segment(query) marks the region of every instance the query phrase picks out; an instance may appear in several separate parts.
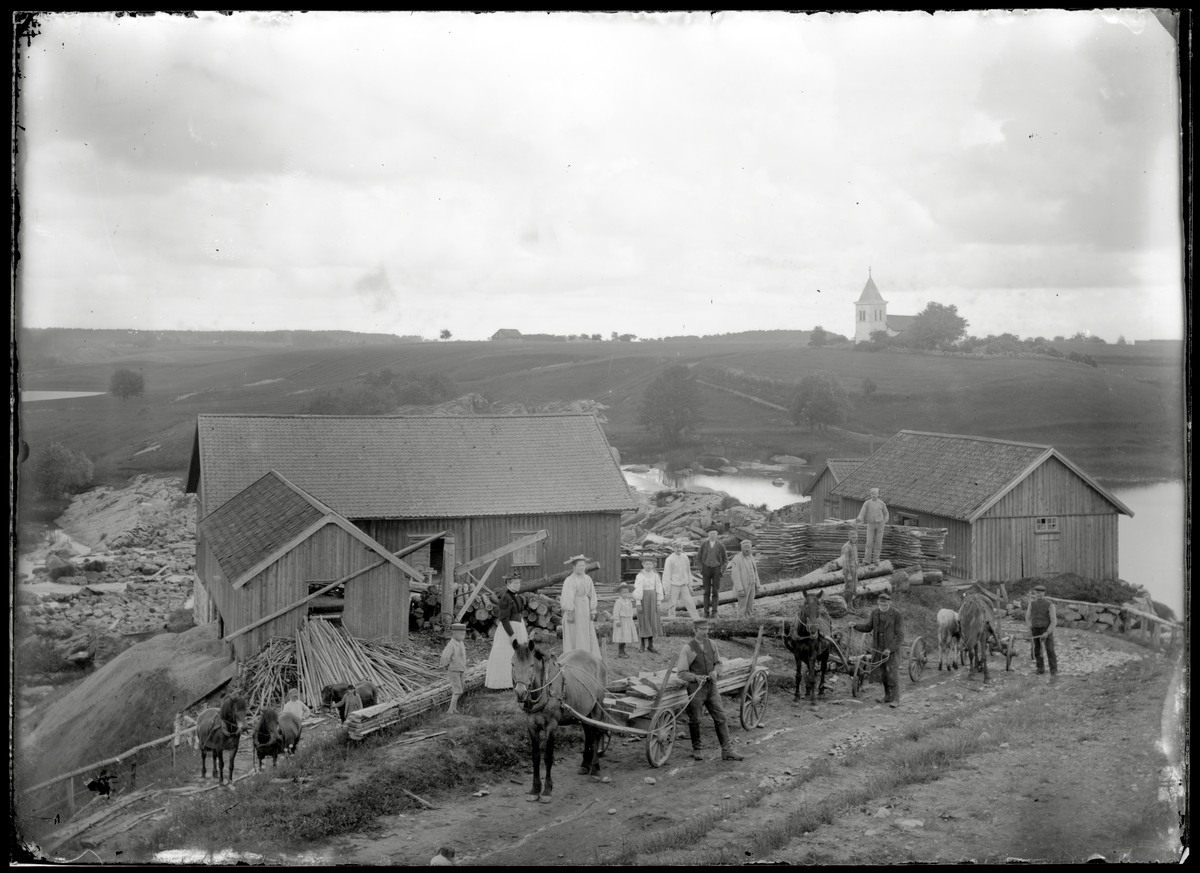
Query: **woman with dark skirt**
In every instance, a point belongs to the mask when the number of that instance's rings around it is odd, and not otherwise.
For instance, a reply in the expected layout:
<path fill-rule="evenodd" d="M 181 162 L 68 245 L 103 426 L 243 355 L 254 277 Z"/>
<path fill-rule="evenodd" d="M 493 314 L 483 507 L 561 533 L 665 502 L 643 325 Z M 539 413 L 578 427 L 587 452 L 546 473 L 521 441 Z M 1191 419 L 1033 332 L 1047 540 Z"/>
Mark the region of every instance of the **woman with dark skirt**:
<path fill-rule="evenodd" d="M 485 681 L 487 689 L 502 690 L 513 688 L 512 673 L 513 639 L 522 644 L 529 640 L 523 618 L 524 602 L 518 593 L 522 582 L 520 574 L 515 573 L 505 578 L 506 590 L 499 594 L 496 628 Z"/>

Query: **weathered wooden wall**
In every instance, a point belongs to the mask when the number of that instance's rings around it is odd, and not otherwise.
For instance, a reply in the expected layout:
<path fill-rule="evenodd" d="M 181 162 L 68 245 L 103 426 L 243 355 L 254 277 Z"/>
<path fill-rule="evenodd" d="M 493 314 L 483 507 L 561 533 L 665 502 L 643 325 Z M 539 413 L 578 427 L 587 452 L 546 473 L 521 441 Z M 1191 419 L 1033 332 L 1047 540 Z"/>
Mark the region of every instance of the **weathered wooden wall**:
<path fill-rule="evenodd" d="M 831 510 L 826 504 L 829 493 L 836 485 L 832 472 L 827 467 L 812 484 L 810 494 L 811 499 L 810 510 L 810 522 L 819 523 L 824 521 L 831 515 Z M 840 501 L 836 498 L 832 499 L 836 506 Z M 832 512 L 837 518 L 839 510 Z"/>

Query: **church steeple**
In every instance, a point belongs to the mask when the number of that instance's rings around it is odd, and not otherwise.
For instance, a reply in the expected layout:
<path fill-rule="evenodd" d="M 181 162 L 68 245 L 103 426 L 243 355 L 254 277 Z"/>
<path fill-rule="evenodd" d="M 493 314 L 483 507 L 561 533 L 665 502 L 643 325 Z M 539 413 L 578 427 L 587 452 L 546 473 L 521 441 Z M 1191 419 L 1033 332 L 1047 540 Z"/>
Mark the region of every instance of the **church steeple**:
<path fill-rule="evenodd" d="M 887 332 L 887 304 L 874 282 L 870 266 L 868 280 L 859 298 L 855 304 L 855 342 L 869 341 L 871 333 L 881 330 Z"/>

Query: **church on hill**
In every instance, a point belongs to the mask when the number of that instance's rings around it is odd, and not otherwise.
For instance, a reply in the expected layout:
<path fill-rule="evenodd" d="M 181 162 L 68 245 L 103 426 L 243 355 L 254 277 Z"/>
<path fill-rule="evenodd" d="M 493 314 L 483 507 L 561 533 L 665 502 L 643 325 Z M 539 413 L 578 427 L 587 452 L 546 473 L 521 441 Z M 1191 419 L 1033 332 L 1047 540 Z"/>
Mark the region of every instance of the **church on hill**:
<path fill-rule="evenodd" d="M 854 342 L 869 341 L 872 333 L 882 331 L 893 337 L 898 335 L 910 327 L 916 316 L 904 315 L 888 315 L 887 304 L 874 282 L 869 267 L 869 278 L 860 296 L 855 305 L 855 323 Z"/>

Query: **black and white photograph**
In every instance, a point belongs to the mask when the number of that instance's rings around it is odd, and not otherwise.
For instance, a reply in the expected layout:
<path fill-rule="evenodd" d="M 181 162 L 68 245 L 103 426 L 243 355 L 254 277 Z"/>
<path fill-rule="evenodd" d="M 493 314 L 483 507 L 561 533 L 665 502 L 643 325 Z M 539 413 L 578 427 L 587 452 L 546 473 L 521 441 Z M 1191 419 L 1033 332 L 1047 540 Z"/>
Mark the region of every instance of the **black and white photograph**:
<path fill-rule="evenodd" d="M 1190 851 L 1191 12 L 1117 8 L 908 12 L 14 12 L 10 394 L 10 864 L 211 866 L 794 865 L 1184 863 Z"/>

